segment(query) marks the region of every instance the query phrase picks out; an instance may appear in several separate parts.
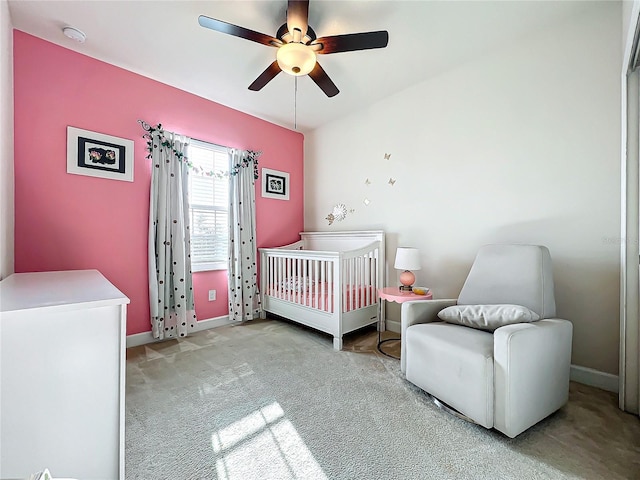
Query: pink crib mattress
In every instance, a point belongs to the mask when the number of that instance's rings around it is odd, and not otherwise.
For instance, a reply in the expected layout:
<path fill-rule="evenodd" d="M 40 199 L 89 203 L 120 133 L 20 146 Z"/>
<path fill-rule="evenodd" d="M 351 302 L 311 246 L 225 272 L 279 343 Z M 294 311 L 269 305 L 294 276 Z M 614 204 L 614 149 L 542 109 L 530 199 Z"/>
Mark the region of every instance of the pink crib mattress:
<path fill-rule="evenodd" d="M 319 284 L 316 291 L 315 285 L 305 291 L 274 287 L 268 287 L 266 294 L 273 297 L 300 305 L 328 312 L 334 312 L 333 306 L 335 298 L 333 294 L 333 285 L 325 282 L 324 284 Z M 346 285 L 346 292 L 342 294 L 346 300 L 346 306 L 342 311 L 347 312 L 376 304 L 377 299 L 375 286 L 356 286 Z"/>

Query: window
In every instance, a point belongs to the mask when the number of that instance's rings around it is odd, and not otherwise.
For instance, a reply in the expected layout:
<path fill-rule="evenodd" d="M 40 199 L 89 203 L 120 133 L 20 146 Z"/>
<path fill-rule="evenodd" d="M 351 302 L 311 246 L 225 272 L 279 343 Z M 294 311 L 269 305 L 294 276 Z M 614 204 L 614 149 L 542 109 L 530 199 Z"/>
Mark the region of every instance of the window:
<path fill-rule="evenodd" d="M 214 176 L 200 175 L 192 170 L 189 175 L 189 205 L 191 225 L 191 250 L 192 272 L 222 269 L 227 269 L 228 253 L 228 228 L 229 186 L 228 177 L 218 178 Z M 203 142 L 191 140 L 188 153 L 188 157 L 197 169 L 201 169 L 205 172 L 229 172 L 228 154 L 226 148 Z"/>

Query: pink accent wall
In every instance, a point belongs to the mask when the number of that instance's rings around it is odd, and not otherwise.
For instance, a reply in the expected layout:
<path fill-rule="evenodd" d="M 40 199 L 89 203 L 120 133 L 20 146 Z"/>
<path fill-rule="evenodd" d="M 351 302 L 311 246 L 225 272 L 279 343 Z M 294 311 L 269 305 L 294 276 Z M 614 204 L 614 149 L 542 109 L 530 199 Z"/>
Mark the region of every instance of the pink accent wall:
<path fill-rule="evenodd" d="M 137 118 L 153 124 L 161 123 L 165 129 L 217 144 L 262 151 L 258 166 L 290 172 L 290 201 L 261 198 L 259 180 L 256 186 L 257 246 L 276 246 L 296 241 L 303 228 L 303 135 L 109 64 L 93 59 L 14 29 L 15 155 L 15 272 L 97 269 L 129 297 L 127 334 L 150 331 L 147 261 L 148 210 L 150 181 L 150 161 L 146 159 L 146 145 Z M 70 126 L 135 140 L 134 183 L 66 174 L 66 126 Z M 196 310 L 199 321 L 228 314 L 227 271 L 193 273 Z M 208 302 L 208 289 L 217 289 L 217 301 Z"/>

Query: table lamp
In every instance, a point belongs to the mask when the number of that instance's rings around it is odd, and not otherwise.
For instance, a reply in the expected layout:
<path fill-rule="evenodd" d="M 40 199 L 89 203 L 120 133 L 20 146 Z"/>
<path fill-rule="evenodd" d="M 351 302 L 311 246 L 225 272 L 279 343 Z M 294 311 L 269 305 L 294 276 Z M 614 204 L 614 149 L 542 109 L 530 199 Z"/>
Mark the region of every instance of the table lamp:
<path fill-rule="evenodd" d="M 398 247 L 397 249 L 394 267 L 400 270 L 404 270 L 400 275 L 399 279 L 402 284 L 399 288 L 404 291 L 411 291 L 413 283 L 415 282 L 415 276 L 411 270 L 421 270 L 420 258 L 418 249 L 409 247 Z"/>

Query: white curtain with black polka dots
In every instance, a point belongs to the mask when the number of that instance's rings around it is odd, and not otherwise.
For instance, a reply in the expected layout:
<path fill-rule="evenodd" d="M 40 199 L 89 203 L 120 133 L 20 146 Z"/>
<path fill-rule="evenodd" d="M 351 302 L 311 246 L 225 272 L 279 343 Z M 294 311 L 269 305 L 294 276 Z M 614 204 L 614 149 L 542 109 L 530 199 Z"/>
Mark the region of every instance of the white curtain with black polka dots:
<path fill-rule="evenodd" d="M 229 239 L 229 264 L 228 268 L 229 282 L 229 318 L 233 321 L 247 321 L 258 317 L 260 305 L 256 260 L 257 252 L 256 243 L 255 186 L 253 161 L 248 152 L 234 149 L 229 149 L 230 165 L 243 165 L 230 178 Z"/>
<path fill-rule="evenodd" d="M 149 239 L 148 252 L 150 305 L 152 330 L 154 339 L 161 339 L 187 336 L 196 322 L 191 271 L 188 196 L 188 166 L 179 156 L 186 155 L 189 139 L 166 131 L 161 133 L 154 131 L 152 135 L 153 146 L 152 157 L 153 168 L 150 195 Z M 163 145 L 162 133 L 165 140 Z"/>

